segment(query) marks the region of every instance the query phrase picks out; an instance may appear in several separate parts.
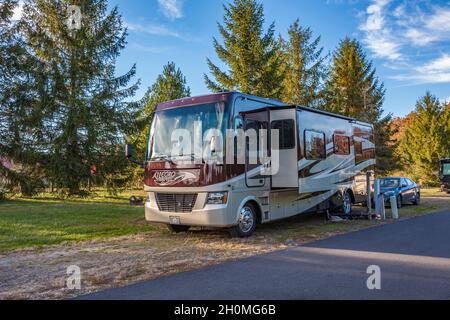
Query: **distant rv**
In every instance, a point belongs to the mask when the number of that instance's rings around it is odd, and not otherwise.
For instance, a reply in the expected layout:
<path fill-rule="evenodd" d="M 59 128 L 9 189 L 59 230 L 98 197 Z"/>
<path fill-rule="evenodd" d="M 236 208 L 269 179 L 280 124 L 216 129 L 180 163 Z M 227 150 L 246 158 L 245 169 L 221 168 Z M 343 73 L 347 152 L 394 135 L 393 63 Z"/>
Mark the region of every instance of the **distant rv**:
<path fill-rule="evenodd" d="M 148 221 L 166 224 L 173 232 L 185 232 L 192 226 L 229 228 L 234 236 L 245 237 L 251 236 L 257 225 L 309 212 L 330 210 L 339 211 L 344 215 L 351 214 L 353 204 L 366 202 L 367 198 L 367 171 L 374 169 L 375 161 L 374 129 L 372 125 L 350 118 L 306 107 L 290 106 L 277 101 L 235 92 L 229 92 L 181 99 L 157 105 L 149 139 L 145 167 L 145 189 L 147 196 L 145 207 L 145 216 Z M 174 156 L 172 151 L 175 144 L 187 143 L 173 140 L 173 133 L 182 128 L 198 139 L 202 132 L 212 128 L 223 134 L 202 141 L 201 146 L 206 146 L 207 152 L 181 151 Z M 223 160 L 230 157 L 230 152 L 236 158 L 240 157 L 244 159 L 240 164 L 218 161 L 213 154 L 219 150 Z M 258 158 L 254 162 L 255 154 L 265 154 L 273 157 L 268 161 Z M 239 146 L 239 130 L 245 132 L 246 139 Z M 250 130 L 258 132 L 254 141 L 250 144 Z M 127 145 L 127 156 L 133 163 L 131 146 Z M 232 143 L 225 137 L 234 133 Z M 199 159 L 198 154 L 207 154 L 206 158 Z M 201 121 L 201 128 L 195 125 L 195 121 Z M 274 164 L 273 155 L 278 156 Z"/>
<path fill-rule="evenodd" d="M 440 175 L 441 187 L 441 191 L 445 192 L 450 193 L 450 158 L 445 158 L 440 161 Z"/>

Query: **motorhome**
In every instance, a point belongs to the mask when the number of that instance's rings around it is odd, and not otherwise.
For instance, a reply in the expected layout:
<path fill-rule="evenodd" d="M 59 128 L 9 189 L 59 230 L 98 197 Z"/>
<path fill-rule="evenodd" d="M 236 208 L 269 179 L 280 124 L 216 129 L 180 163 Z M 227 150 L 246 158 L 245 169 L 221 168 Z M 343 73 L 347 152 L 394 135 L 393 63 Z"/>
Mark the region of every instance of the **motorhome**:
<path fill-rule="evenodd" d="M 445 158 L 440 161 L 440 175 L 441 187 L 441 191 L 450 193 L 450 158 Z"/>
<path fill-rule="evenodd" d="M 150 132 L 145 169 L 145 190 L 147 197 L 145 204 L 145 216 L 148 221 L 166 224 L 173 232 L 186 232 L 191 226 L 229 228 L 233 235 L 244 237 L 250 236 L 258 225 L 308 212 L 321 211 L 337 211 L 344 215 L 351 215 L 353 204 L 366 202 L 367 198 L 368 177 L 366 173 L 374 168 L 375 158 L 374 129 L 372 125 L 350 118 L 306 107 L 287 105 L 275 100 L 261 98 L 237 92 L 226 92 L 165 102 L 157 106 Z M 179 129 L 189 132 L 207 151 L 183 151 L 172 152 L 174 145 L 182 142 L 173 135 Z M 212 128 L 223 135 L 206 136 L 201 133 Z M 255 143 L 250 143 L 249 130 L 258 131 Z M 127 146 L 127 157 L 133 162 L 131 147 Z M 245 133 L 245 140 L 238 139 L 238 133 L 242 129 Z M 228 161 L 230 159 L 245 158 L 242 162 Z M 235 135 L 231 143 L 225 138 L 231 135 Z M 266 154 L 254 161 L 255 154 Z M 219 150 L 221 157 L 211 156 Z M 201 125 L 194 125 L 199 120 Z"/>

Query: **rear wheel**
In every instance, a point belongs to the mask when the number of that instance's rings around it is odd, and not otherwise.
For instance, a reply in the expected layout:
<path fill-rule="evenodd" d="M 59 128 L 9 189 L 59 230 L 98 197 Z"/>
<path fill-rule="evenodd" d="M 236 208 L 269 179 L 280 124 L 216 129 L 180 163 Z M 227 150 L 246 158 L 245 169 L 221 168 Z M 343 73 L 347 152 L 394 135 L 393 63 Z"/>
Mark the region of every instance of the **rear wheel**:
<path fill-rule="evenodd" d="M 400 195 L 398 195 L 396 199 L 397 199 L 397 207 L 398 209 L 402 208 L 403 203 L 402 196 Z"/>
<path fill-rule="evenodd" d="M 190 228 L 190 226 L 176 225 L 167 225 L 167 226 L 169 230 L 170 231 L 174 233 L 178 233 L 187 232 Z"/>
<path fill-rule="evenodd" d="M 249 237 L 252 235 L 256 227 L 257 218 L 256 215 L 256 210 L 253 204 L 247 202 L 239 212 L 239 217 L 238 224 L 229 231 L 233 237 L 243 237 L 241 238 Z"/>

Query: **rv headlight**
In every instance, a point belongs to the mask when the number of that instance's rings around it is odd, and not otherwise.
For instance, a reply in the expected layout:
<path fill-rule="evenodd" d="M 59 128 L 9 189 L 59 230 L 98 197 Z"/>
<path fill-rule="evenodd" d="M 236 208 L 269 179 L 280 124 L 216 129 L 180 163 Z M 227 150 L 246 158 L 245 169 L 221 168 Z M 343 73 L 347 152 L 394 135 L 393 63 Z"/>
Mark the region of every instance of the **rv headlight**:
<path fill-rule="evenodd" d="M 207 204 L 226 204 L 228 199 L 228 192 L 215 192 L 211 193 L 208 193 Z"/>

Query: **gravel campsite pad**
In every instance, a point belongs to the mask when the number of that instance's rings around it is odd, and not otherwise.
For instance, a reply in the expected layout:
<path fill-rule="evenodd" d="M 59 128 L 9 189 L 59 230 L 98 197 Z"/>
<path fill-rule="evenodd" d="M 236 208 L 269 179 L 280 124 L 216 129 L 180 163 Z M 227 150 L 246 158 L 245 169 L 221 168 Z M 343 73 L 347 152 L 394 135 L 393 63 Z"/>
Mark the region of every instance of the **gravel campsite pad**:
<path fill-rule="evenodd" d="M 68 298 L 87 293 L 160 277 L 166 275 L 189 270 L 294 246 L 339 234 L 392 222 L 356 220 L 333 223 L 325 220 L 323 215 L 308 215 L 260 226 L 254 236 L 248 239 L 231 238 L 224 230 L 207 230 L 195 229 L 187 234 L 171 234 L 162 227 L 158 232 L 146 233 L 110 238 L 45 246 L 0 253 L 0 299 L 55 299 Z M 419 207 L 407 206 L 400 211 L 403 219 L 432 212 L 450 209 L 450 195 L 434 192 L 423 195 L 423 204 Z M 67 268 L 74 265 L 81 269 L 81 290 L 67 290 Z M 135 223 L 145 224 L 144 220 Z"/>

